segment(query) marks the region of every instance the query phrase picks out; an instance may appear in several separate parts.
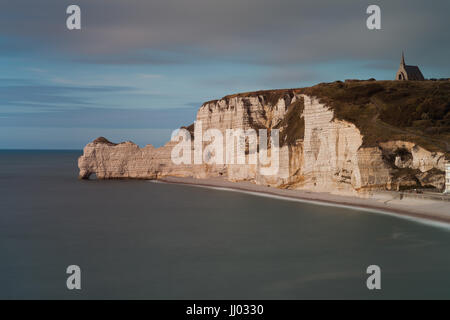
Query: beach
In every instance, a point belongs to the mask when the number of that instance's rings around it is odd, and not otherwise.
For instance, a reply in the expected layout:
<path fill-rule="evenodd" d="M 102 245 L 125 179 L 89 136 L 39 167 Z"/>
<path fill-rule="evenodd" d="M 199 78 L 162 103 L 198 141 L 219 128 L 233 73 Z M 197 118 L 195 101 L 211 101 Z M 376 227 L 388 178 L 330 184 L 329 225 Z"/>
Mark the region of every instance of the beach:
<path fill-rule="evenodd" d="M 444 195 L 442 200 L 424 199 L 416 198 L 412 195 L 405 197 L 394 191 L 390 192 L 376 192 L 363 194 L 356 196 L 340 195 L 323 192 L 313 192 L 305 190 L 300 190 L 282 189 L 260 185 L 249 182 L 233 182 L 220 178 L 199 179 L 188 177 L 168 177 L 170 176 L 155 180 L 160 182 L 180 184 L 204 187 L 217 188 L 226 190 L 243 192 L 261 196 L 267 196 L 294 201 L 312 202 L 320 205 L 341 206 L 366 210 L 379 213 L 390 214 L 430 224 L 445 224 L 450 227 L 450 202 Z"/>

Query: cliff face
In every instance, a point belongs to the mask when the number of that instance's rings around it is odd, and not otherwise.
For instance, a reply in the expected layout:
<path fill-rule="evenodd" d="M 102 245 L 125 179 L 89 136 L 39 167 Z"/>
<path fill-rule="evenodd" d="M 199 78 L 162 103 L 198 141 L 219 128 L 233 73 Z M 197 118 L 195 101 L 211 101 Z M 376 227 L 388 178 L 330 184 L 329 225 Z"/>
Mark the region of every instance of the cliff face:
<path fill-rule="evenodd" d="M 448 145 L 435 145 L 436 136 L 425 134 L 416 128 L 393 127 L 388 121 L 380 120 L 384 96 L 375 96 L 365 103 L 357 101 L 347 102 L 344 108 L 360 108 L 361 119 L 353 120 L 345 113 L 340 101 L 342 94 L 332 92 L 337 96 L 330 100 L 328 91 L 334 88 L 318 86 L 302 89 L 263 91 L 229 96 L 203 104 L 197 114 L 196 123 L 202 123 L 203 133 L 209 129 L 217 129 L 225 138 L 227 129 L 255 130 L 266 129 L 269 133 L 279 128 L 280 137 L 279 164 L 272 174 L 262 174 L 261 168 L 266 166 L 259 161 L 254 164 L 248 164 L 249 158 L 259 151 L 249 150 L 248 140 L 246 145 L 245 164 L 174 164 L 171 159 L 172 149 L 178 143 L 173 141 L 160 148 L 155 148 L 151 145 L 141 148 L 130 142 L 114 144 L 101 137 L 84 147 L 84 154 L 79 158 L 80 178 L 87 178 L 94 173 L 99 179 L 126 178 L 156 179 L 166 176 L 192 176 L 198 178 L 222 176 L 232 181 L 246 180 L 282 188 L 305 189 L 343 193 L 382 189 L 400 189 L 432 186 L 441 189 L 444 185 L 444 164 Z M 371 89 L 374 83 L 361 82 L 360 86 L 370 89 L 365 95 L 378 95 L 387 93 Z M 384 127 L 383 131 L 394 132 L 389 136 L 372 137 L 372 132 Z M 354 87 L 342 88 L 342 83 L 337 83 L 336 88 L 346 92 Z M 268 154 L 274 153 L 275 149 L 268 146 Z M 358 117 L 357 110 L 353 111 L 348 114 Z M 203 141 L 202 148 L 207 147 L 208 143 Z M 443 137 L 448 137 L 444 128 Z M 195 142 L 190 145 L 193 152 Z"/>

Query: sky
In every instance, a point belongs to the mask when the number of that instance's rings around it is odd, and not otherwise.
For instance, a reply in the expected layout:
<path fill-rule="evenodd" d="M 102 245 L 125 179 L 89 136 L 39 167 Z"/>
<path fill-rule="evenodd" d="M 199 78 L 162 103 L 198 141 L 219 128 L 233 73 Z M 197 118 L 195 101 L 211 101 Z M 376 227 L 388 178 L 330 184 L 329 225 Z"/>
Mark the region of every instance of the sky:
<path fill-rule="evenodd" d="M 131 140 L 140 145 L 152 144 L 158 146 L 169 140 L 173 130 L 194 121 L 197 110 L 203 102 L 234 93 L 266 89 L 306 87 L 322 82 L 359 78 L 394 79 L 403 49 L 407 64 L 418 65 L 426 78 L 450 77 L 450 18 L 450 1 L 397 0 L 393 1 L 329 0 L 304 1 L 300 0 L 66 0 L 0 0 L 0 149 L 79 149 L 100 135 L 116 142 Z M 66 7 L 76 3 L 81 9 L 81 30 L 68 30 L 66 26 Z M 381 9 L 381 30 L 368 30 L 366 7 L 376 3 Z"/>

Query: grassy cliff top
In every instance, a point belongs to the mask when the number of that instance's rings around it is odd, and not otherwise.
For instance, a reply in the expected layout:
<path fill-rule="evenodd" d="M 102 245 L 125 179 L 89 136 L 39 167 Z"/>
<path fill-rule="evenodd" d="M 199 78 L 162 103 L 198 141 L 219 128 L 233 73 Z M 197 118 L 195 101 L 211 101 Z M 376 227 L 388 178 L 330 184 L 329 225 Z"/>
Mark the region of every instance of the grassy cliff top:
<path fill-rule="evenodd" d="M 304 94 L 317 97 L 321 103 L 325 104 L 334 110 L 336 118 L 354 123 L 363 135 L 363 147 L 375 146 L 380 142 L 391 140 L 402 140 L 414 142 L 431 151 L 438 151 L 445 152 L 448 159 L 450 155 L 450 80 L 426 81 L 386 81 L 364 80 L 352 80 L 343 82 L 323 83 L 307 88 L 268 90 L 242 93 L 227 96 L 222 99 L 228 100 L 237 97 L 243 98 L 248 97 L 262 96 L 266 102 L 273 105 L 281 98 L 287 95 Z M 304 129 L 301 125 L 284 124 L 293 128 Z M 303 133 L 290 132 L 299 138 Z M 289 122 L 296 121 L 297 117 L 289 117 Z M 293 108 L 302 108 L 302 105 L 295 104 Z M 295 114 L 292 110 L 290 114 Z"/>
<path fill-rule="evenodd" d="M 363 146 L 374 146 L 379 142 L 391 140 L 404 140 L 414 142 L 431 151 L 442 151 L 448 153 L 450 149 L 450 80 L 444 81 L 363 81 L 337 82 L 318 85 L 300 90 L 304 93 L 319 98 L 320 102 L 324 103 L 334 110 L 336 118 L 354 123 L 363 135 Z"/>

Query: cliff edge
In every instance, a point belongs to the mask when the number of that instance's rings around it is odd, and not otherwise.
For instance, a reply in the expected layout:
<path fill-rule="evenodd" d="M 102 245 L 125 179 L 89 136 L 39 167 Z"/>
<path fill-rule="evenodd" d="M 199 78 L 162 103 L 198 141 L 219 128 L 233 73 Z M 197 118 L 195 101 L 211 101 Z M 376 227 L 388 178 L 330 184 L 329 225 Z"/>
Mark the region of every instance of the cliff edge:
<path fill-rule="evenodd" d="M 204 178 L 221 176 L 231 181 L 246 181 L 282 188 L 351 193 L 373 190 L 395 190 L 430 187 L 444 189 L 444 162 L 450 158 L 450 81 L 353 81 L 325 83 L 307 88 L 262 91 L 236 94 L 204 103 L 198 111 L 196 121 L 202 123 L 203 131 L 216 128 L 225 136 L 228 129 L 256 130 L 265 129 L 270 133 L 274 129 L 279 129 L 279 167 L 272 175 L 262 174 L 259 169 L 262 164 L 196 164 L 192 163 L 174 164 L 170 157 L 177 141 L 168 142 L 164 147 L 156 148 L 150 145 L 140 148 L 132 142 L 114 144 L 103 138 L 99 138 L 88 144 L 79 160 L 80 178 L 87 179 L 94 173 L 98 179 L 132 178 L 137 179 L 156 179 L 167 176 Z M 193 125 L 186 127 L 193 136 Z M 246 158 L 252 156 L 247 145 Z"/>

